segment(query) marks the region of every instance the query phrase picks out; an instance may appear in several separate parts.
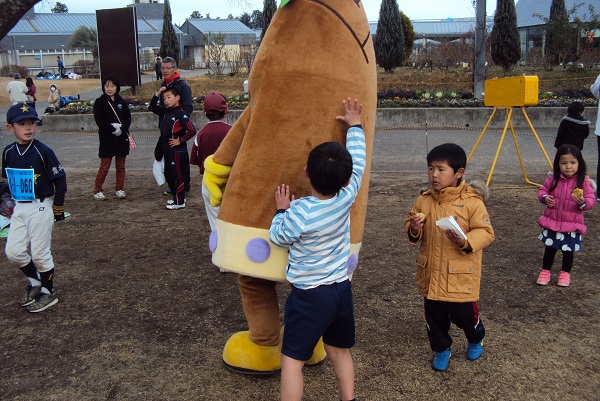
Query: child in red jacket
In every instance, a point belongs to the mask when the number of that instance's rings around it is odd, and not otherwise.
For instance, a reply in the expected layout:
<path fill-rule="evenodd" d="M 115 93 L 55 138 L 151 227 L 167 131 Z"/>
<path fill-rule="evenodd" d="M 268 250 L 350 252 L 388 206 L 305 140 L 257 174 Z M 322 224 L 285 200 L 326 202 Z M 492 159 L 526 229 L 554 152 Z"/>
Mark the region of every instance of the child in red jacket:
<path fill-rule="evenodd" d="M 214 154 L 225 137 L 231 128 L 231 125 L 224 122 L 224 118 L 228 112 L 227 102 L 225 98 L 221 93 L 213 92 L 206 96 L 204 103 L 204 112 L 209 122 L 198 132 L 193 145 L 190 160 L 190 164 L 197 165 L 200 170 L 200 174 L 204 175 L 204 163 L 207 157 Z M 220 207 L 210 205 L 210 194 L 203 182 L 202 187 L 202 195 L 204 200 L 207 217 L 212 231 L 215 229 L 215 224 L 217 216 Z"/>

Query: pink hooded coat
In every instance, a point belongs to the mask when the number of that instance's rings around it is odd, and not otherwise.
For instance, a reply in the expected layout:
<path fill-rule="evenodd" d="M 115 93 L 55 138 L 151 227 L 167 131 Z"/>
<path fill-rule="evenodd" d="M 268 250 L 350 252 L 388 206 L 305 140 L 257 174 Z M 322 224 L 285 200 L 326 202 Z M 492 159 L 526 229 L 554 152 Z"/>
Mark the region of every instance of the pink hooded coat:
<path fill-rule="evenodd" d="M 551 193 L 549 189 L 553 186 L 554 177 L 550 176 L 539 189 L 538 198 L 541 203 L 544 203 L 543 197 L 547 195 L 551 195 L 557 203 L 553 208 L 546 207 L 543 215 L 538 220 L 538 224 L 543 228 L 563 233 L 576 231 L 583 235 L 588 231 L 584 223 L 583 211 L 593 208 L 596 203 L 596 198 L 594 194 L 594 190 L 587 178 L 582 185 L 586 204 L 583 209 L 579 209 L 573 198 L 572 193 L 577 186 L 577 176 L 567 177 L 561 174 L 557 185 Z"/>

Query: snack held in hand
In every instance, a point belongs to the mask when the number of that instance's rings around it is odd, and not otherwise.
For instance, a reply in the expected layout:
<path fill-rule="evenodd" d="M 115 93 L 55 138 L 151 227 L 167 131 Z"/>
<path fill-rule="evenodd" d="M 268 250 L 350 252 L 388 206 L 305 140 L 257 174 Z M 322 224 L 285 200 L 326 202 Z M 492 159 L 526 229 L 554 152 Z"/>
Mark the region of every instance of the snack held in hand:
<path fill-rule="evenodd" d="M 583 195 L 583 190 L 580 188 L 575 188 L 572 193 L 573 196 L 578 197 L 582 197 Z"/>
<path fill-rule="evenodd" d="M 427 216 L 423 213 L 420 212 L 415 214 L 418 216 L 420 216 L 424 221 L 426 217 Z"/>

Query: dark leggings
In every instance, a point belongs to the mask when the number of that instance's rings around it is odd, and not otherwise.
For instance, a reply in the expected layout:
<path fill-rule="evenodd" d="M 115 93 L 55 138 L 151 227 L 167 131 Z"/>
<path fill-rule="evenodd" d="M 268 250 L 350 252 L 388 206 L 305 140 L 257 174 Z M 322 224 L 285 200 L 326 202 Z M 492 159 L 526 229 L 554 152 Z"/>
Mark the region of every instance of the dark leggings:
<path fill-rule="evenodd" d="M 551 270 L 554 260 L 555 255 L 558 249 L 552 247 L 546 246 L 543 259 L 542 269 Z M 562 271 L 570 272 L 573 264 L 573 259 L 574 251 L 562 251 Z"/>

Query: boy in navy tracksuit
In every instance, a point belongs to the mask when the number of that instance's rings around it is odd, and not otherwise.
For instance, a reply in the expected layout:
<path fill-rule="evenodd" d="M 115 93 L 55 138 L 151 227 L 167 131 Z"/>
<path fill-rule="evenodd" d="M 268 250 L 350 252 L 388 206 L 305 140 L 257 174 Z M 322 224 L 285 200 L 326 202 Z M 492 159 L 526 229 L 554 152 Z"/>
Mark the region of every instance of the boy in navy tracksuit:
<path fill-rule="evenodd" d="M 174 87 L 169 88 L 161 87 L 153 97 L 149 107 L 151 111 L 160 116 L 164 123 L 161 129 L 160 141 L 164 154 L 165 174 L 173 199 L 167 202 L 166 208 L 172 210 L 180 209 L 185 207 L 185 193 L 189 191 L 190 171 L 189 155 L 187 148 L 187 141 L 195 135 L 195 128 L 181 106 L 181 99 L 178 90 Z M 158 102 L 162 94 L 163 102 L 169 109 L 159 107 Z"/>
<path fill-rule="evenodd" d="M 30 312 L 40 312 L 56 304 L 58 300 L 53 288 L 54 264 L 51 252 L 51 236 L 54 222 L 64 220 L 64 200 L 67 187 L 65 171 L 53 151 L 35 138 L 38 116 L 34 108 L 23 103 L 11 107 L 7 113 L 7 130 L 14 133 L 17 141 L 5 147 L 2 156 L 2 177 L 7 178 L 15 204 L 5 250 L 8 259 L 20 268 L 29 281 L 25 296 L 18 303 Z"/>

